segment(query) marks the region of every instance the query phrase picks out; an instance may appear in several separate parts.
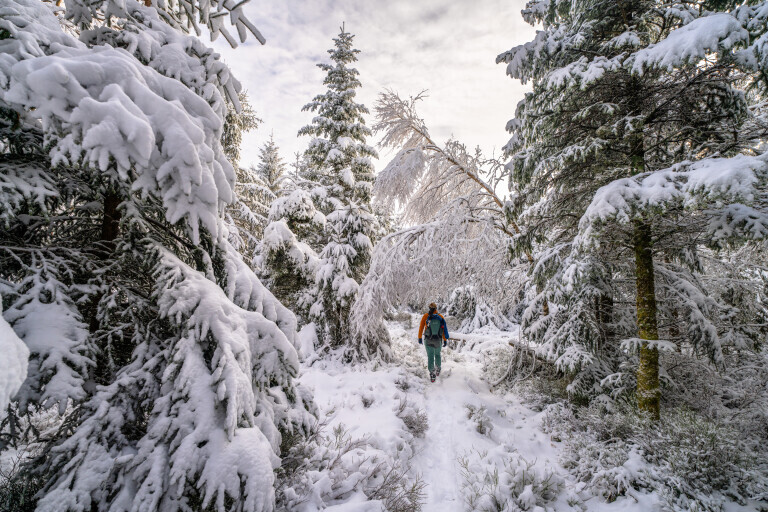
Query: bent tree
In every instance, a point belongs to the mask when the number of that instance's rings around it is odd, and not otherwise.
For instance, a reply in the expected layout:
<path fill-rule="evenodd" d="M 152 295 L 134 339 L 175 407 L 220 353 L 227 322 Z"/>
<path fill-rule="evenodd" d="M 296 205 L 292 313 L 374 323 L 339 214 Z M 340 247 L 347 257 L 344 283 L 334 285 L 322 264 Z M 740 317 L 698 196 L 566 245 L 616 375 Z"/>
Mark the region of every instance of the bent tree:
<path fill-rule="evenodd" d="M 392 90 L 381 94 L 375 106 L 377 119 L 373 131 L 382 134 L 381 145 L 398 151 L 378 177 L 374 189 L 376 201 L 390 205 L 397 204 L 402 208 L 400 220 L 408 227 L 386 236 L 377 245 L 369 272 L 363 284 L 353 315 L 353 325 L 365 325 L 364 319 L 377 317 L 394 306 L 405 303 L 426 303 L 440 297 L 447 300 L 455 289 L 463 286 L 472 292 L 475 301 L 492 307 L 495 315 L 503 315 L 513 305 L 529 259 L 509 260 L 508 243 L 520 230 L 507 213 L 509 199 L 496 192 L 508 178 L 505 168 L 496 160 L 468 150 L 461 142 L 450 140 L 442 145 L 435 142 L 416 110 L 416 103 L 424 98 L 424 93 L 405 100 Z"/>

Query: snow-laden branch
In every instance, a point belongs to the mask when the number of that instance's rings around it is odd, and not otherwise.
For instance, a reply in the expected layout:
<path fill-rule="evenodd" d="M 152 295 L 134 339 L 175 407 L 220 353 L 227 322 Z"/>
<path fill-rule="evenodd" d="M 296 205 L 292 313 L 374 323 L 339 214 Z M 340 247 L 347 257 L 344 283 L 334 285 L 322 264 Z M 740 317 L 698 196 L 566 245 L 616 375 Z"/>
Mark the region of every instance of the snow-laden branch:
<path fill-rule="evenodd" d="M 250 0 L 239 1 L 231 0 L 143 0 L 142 5 L 154 10 L 163 21 L 175 29 L 194 34 L 198 36 L 202 34 L 201 25 L 207 28 L 212 41 L 221 36 L 233 47 L 238 46 L 238 41 L 244 43 L 251 34 L 263 45 L 267 41 L 246 15 L 244 8 Z M 78 27 L 89 27 L 94 24 L 99 24 L 101 20 L 112 18 L 125 19 L 139 2 L 132 0 L 123 1 L 105 0 L 66 0 L 65 5 L 65 16 Z M 237 33 L 237 38 L 229 32 L 229 27 L 233 27 Z"/>
<path fill-rule="evenodd" d="M 699 9 L 693 10 L 671 9 L 649 10 L 647 27 L 659 24 L 658 18 L 673 29 L 662 41 L 653 42 L 654 34 L 650 31 L 626 31 L 605 45 L 618 51 L 612 56 L 589 56 L 585 54 L 552 73 L 546 63 L 560 53 L 578 51 L 575 38 L 563 29 L 538 31 L 533 40 L 513 48 L 497 56 L 496 63 L 507 63 L 507 75 L 525 82 L 546 76 L 546 86 L 550 88 L 585 87 L 598 81 L 608 72 L 624 69 L 638 76 L 648 71 L 661 69 L 670 71 L 688 63 L 702 62 L 708 55 L 729 54 L 742 66 L 754 71 L 765 63 L 768 53 L 768 36 L 766 32 L 767 8 L 763 5 L 744 5 L 726 13 Z M 526 20 L 533 25 L 543 21 L 545 1 L 532 5 Z"/>
<path fill-rule="evenodd" d="M 515 266 L 509 261 L 505 235 L 494 228 L 490 222 L 468 220 L 459 206 L 452 203 L 430 222 L 407 228 L 387 236 L 377 244 L 368 274 L 360 286 L 360 293 L 353 312 L 353 324 L 358 324 L 354 319 L 362 319 L 376 311 L 384 312 L 403 304 L 425 304 L 437 297 L 447 298 L 455 288 L 464 285 L 472 285 L 475 295 L 494 305 L 502 312 L 511 306 L 526 270 L 524 266 Z"/>
<path fill-rule="evenodd" d="M 497 183 L 486 182 L 482 176 L 482 167 L 490 162 L 483 159 L 480 153 L 470 154 L 464 145 L 456 141 L 449 141 L 443 146 L 437 145 L 430 136 L 426 126 L 415 110 L 416 103 L 424 97 L 422 93 L 405 101 L 393 90 L 381 94 L 374 108 L 378 121 L 373 127 L 374 133 L 383 133 L 381 146 L 401 149 L 396 156 L 377 177 L 374 193 L 379 200 L 397 199 L 405 203 L 405 220 L 416 223 L 426 221 L 435 215 L 447 200 L 467 195 L 482 197 L 487 204 L 501 211 L 505 202 L 495 193 L 495 185 L 505 177 L 497 176 Z"/>
<path fill-rule="evenodd" d="M 56 19 L 44 4 L 37 2 L 23 2 L 24 8 L 13 16 L 0 17 L 0 28 L 11 35 L 0 42 L 0 84 L 0 99 L 15 108 L 31 111 L 40 119 L 46 135 L 52 142 L 51 156 L 54 164 L 82 164 L 107 172 L 116 172 L 121 179 L 132 173 L 139 174 L 132 188 L 146 195 L 158 194 L 166 209 L 166 219 L 172 223 L 185 220 L 194 243 L 198 243 L 201 226 L 216 236 L 221 234 L 221 207 L 233 201 L 234 170 L 223 153 L 220 142 L 222 120 L 206 101 L 179 81 L 162 75 L 123 50 L 107 47 L 89 48 L 77 39 L 62 32 Z"/>
<path fill-rule="evenodd" d="M 10 400 L 16 393 L 25 380 L 27 375 L 29 351 L 27 347 L 2 316 L 2 305 L 0 301 L 0 352 L 4 355 L 0 362 L 0 421 L 3 417 L 4 412 Z"/>
<path fill-rule="evenodd" d="M 592 243 L 595 239 L 594 234 L 600 227 L 611 221 L 625 223 L 650 212 L 662 212 L 676 207 L 696 209 L 707 208 L 709 220 L 707 230 L 715 243 L 738 234 L 745 238 L 758 239 L 768 236 L 768 197 L 765 192 L 768 181 L 768 156 L 764 154 L 759 156 L 738 155 L 730 158 L 709 158 L 694 162 L 683 162 L 667 169 L 640 174 L 632 177 L 615 180 L 597 191 L 579 223 L 580 243 Z"/>
<path fill-rule="evenodd" d="M 506 170 L 494 160 L 485 160 L 479 152 L 469 153 L 463 144 L 452 140 L 441 146 L 432 139 L 426 126 L 415 110 L 415 103 L 424 97 L 422 93 L 405 101 L 394 92 L 388 91 L 381 95 L 375 106 L 377 121 L 373 130 L 382 134 L 382 144 L 400 150 L 378 177 L 374 189 L 376 199 L 382 202 L 399 201 L 403 209 L 403 220 L 412 226 L 384 238 L 375 248 L 369 273 L 363 282 L 353 313 L 353 325 L 366 325 L 362 319 L 379 316 L 385 311 L 404 303 L 424 303 L 441 298 L 447 299 L 456 287 L 470 286 L 478 300 L 495 305 L 502 314 L 515 300 L 525 269 L 509 260 L 509 242 L 520 230 L 506 215 L 506 201 L 496 193 L 496 187 L 507 179 Z"/>

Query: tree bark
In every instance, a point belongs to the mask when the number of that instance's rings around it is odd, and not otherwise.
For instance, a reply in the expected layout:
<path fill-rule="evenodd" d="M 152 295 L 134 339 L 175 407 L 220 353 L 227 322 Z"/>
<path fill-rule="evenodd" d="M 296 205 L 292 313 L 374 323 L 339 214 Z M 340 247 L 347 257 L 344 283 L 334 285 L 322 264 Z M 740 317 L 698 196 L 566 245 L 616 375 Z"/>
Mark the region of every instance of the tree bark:
<path fill-rule="evenodd" d="M 655 297 L 654 274 L 652 247 L 651 228 L 649 224 L 642 220 L 636 220 L 635 225 L 634 241 L 636 272 L 636 286 L 637 292 L 636 301 L 638 334 L 640 339 L 649 341 L 658 340 L 657 309 Z M 654 421 L 660 420 L 660 412 L 659 355 L 658 348 L 649 348 L 648 343 L 642 342 L 639 351 L 639 365 L 637 373 L 637 403 L 640 410 L 649 414 Z"/>
<path fill-rule="evenodd" d="M 613 331 L 610 325 L 613 317 L 614 304 L 614 300 L 612 295 L 608 293 L 603 293 L 596 300 L 595 309 L 596 307 L 596 318 L 598 322 L 602 336 L 601 340 L 603 343 L 612 337 Z"/>
<path fill-rule="evenodd" d="M 121 198 L 113 192 L 105 193 L 104 200 L 104 210 L 102 224 L 102 229 L 101 242 L 110 244 L 115 241 L 119 234 L 119 226 L 121 214 L 118 208 L 121 202 Z"/>
<path fill-rule="evenodd" d="M 101 226 L 101 235 L 97 243 L 95 254 L 100 260 L 106 260 L 111 257 L 115 247 L 115 241 L 118 237 L 121 215 L 119 208 L 121 201 L 120 196 L 113 192 L 105 192 L 103 199 L 103 214 Z M 91 392 L 95 390 L 94 384 L 107 384 L 111 378 L 109 364 L 106 352 L 103 347 L 94 354 L 95 364 L 90 371 L 90 380 L 86 383 L 87 389 Z M 97 332 L 100 327 L 98 316 L 98 306 L 104 294 L 97 293 L 88 301 L 87 314 L 87 319 L 91 335 Z"/>

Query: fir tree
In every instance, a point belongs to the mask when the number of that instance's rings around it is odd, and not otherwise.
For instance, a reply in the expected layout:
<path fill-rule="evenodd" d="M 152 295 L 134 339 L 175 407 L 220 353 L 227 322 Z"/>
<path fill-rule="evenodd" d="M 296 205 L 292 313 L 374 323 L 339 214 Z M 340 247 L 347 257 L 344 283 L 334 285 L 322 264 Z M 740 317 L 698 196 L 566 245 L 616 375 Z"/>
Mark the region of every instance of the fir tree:
<path fill-rule="evenodd" d="M 695 270 L 701 237 L 717 223 L 701 211 L 708 195 L 711 200 L 716 181 L 701 174 L 698 188 L 684 186 L 691 161 L 729 155 L 737 160 L 712 161 L 713 166 L 745 166 L 760 175 L 760 161 L 743 162 L 736 155 L 752 145 L 756 134 L 747 129 L 752 111 L 737 86 L 744 77 L 737 50 L 749 41 L 743 25 L 755 12 L 747 8 L 735 16 L 703 11 L 698 2 L 678 2 L 668 10 L 651 1 L 612 2 L 530 1 L 523 13 L 529 23 L 545 25 L 533 41 L 499 56 L 512 77 L 533 82 L 533 89 L 520 104 L 510 127 L 514 135 L 507 148 L 512 155 L 513 187 L 518 194 L 508 210 L 524 229 L 515 240 L 516 251 L 533 251 L 536 261 L 524 324 L 526 334 L 543 342 L 542 350 L 563 369 L 577 373 L 570 390 L 592 394 L 617 369 L 620 347 L 637 349 L 637 404 L 654 417 L 659 417 L 659 349 L 670 346 L 659 340 L 659 295 L 655 287 L 663 268 L 666 289 L 679 297 L 683 290 L 703 290 L 689 270 Z M 686 344 L 708 355 L 716 364 L 722 360 L 715 305 L 688 301 Z M 670 193 L 669 203 L 654 194 L 653 183 L 667 183 L 679 193 Z M 628 314 L 614 306 L 633 297 L 635 322 L 627 323 Z M 622 288 L 622 275 L 634 278 L 634 290 Z M 640 182 L 628 195 L 618 187 Z M 725 201 L 739 201 L 743 197 L 734 192 Z"/>
<path fill-rule="evenodd" d="M 237 196 L 236 202 L 227 209 L 226 216 L 230 229 L 230 240 L 235 248 L 252 264 L 257 257 L 261 238 L 268 223 L 268 213 L 275 196 L 256 168 L 250 167 L 239 167 L 236 173 L 237 179 L 235 189 Z"/>
<path fill-rule="evenodd" d="M 356 61 L 360 51 L 352 48 L 353 35 L 342 29 L 338 37 L 334 38 L 335 48 L 328 51 L 334 64 L 323 63 L 316 65 L 327 73 L 323 83 L 328 87 L 326 92 L 315 97 L 313 101 L 304 106 L 303 110 L 317 113 L 311 124 L 302 128 L 298 134 L 313 137 L 304 155 L 305 163 L 305 178 L 316 182 L 327 188 L 328 198 L 322 208 L 329 212 L 344 202 L 355 202 L 363 206 L 369 205 L 374 175 L 374 170 L 371 158 L 377 158 L 376 151 L 364 142 L 372 133 L 365 124 L 364 115 L 370 113 L 365 106 L 355 102 L 356 90 L 361 87 L 357 70 L 348 66 Z"/>
<path fill-rule="evenodd" d="M 256 129 L 262 121 L 256 115 L 245 93 L 241 91 L 238 95 L 240 110 L 233 103 L 228 102 L 221 141 L 224 152 L 236 171 L 236 201 L 226 209 L 225 218 L 229 226 L 229 239 L 236 250 L 242 254 L 249 263 L 253 264 L 257 248 L 265 226 L 268 210 L 274 196 L 253 167 L 244 168 L 239 165 L 243 133 Z"/>
<path fill-rule="evenodd" d="M 280 156 L 272 136 L 270 140 L 260 149 L 260 161 L 257 167 L 240 168 L 237 177 L 237 185 L 238 203 L 231 209 L 233 221 L 236 225 L 236 236 L 232 236 L 235 246 L 256 267 L 263 266 L 262 255 L 264 248 L 260 245 L 267 225 L 274 219 L 270 219 L 269 214 L 272 204 L 284 191 L 287 181 L 285 174 L 286 166 Z M 286 269 L 274 268 L 279 273 Z M 284 296 L 281 300 L 288 297 Z"/>
<path fill-rule="evenodd" d="M 223 131 L 221 139 L 223 150 L 233 167 L 238 168 L 240 163 L 240 156 L 243 134 L 256 129 L 262 121 L 256 114 L 251 105 L 246 92 L 239 92 L 238 97 L 239 107 L 231 102 L 228 102 Z"/>
<path fill-rule="evenodd" d="M 63 427 L 42 441 L 41 449 L 16 475 L 17 480 L 34 481 L 38 511 L 150 510 L 165 511 L 216 510 L 265 511 L 274 509 L 274 473 L 285 438 L 309 430 L 311 405 L 308 394 L 297 386 L 296 319 L 263 286 L 228 241 L 223 209 L 234 202 L 235 173 L 221 145 L 227 102 L 237 106 L 239 85 L 216 55 L 195 38 L 180 33 L 179 13 L 128 1 L 120 11 L 108 2 L 67 2 L 66 16 L 78 23 L 75 29 L 41 1 L 24 0 L 4 6 L 0 16 L 1 39 L 0 128 L 0 293 L 4 302 L 3 316 L 31 352 L 28 376 L 15 398 L 14 415 L 51 407 L 61 415 Z M 238 7 L 184 1 L 181 8 L 219 33 L 222 17 L 208 18 L 209 6 L 229 10 L 238 29 L 250 26 Z M 99 22 L 110 16 L 113 26 Z"/>
<path fill-rule="evenodd" d="M 346 346 L 346 358 L 365 359 L 371 357 L 372 345 L 378 342 L 380 335 L 367 340 L 349 340 L 349 315 L 357 294 L 358 287 L 368 269 L 372 247 L 372 238 L 377 233 L 376 219 L 371 213 L 370 201 L 374 172 L 371 158 L 376 158 L 376 152 L 364 142 L 371 132 L 365 125 L 364 116 L 369 110 L 363 105 L 355 102 L 356 90 L 362 85 L 358 79 L 359 71 L 349 66 L 357 61 L 359 51 L 352 47 L 353 36 L 342 27 L 339 36 L 334 39 L 335 47 L 329 51 L 332 64 L 317 64 L 327 74 L 324 83 L 328 88 L 325 93 L 317 96 L 303 109 L 317 113 L 311 124 L 301 129 L 298 134 L 313 136 L 304 156 L 306 166 L 304 178 L 316 184 L 313 194 L 327 221 L 325 230 L 315 246 L 320 258 L 314 295 L 315 301 L 310 308 L 310 315 L 321 328 L 320 339 L 327 348 Z"/>
<path fill-rule="evenodd" d="M 324 232 L 326 221 L 325 216 L 317 210 L 309 192 L 299 188 L 278 198 L 272 203 L 269 213 L 268 222 L 261 244 L 260 260 L 267 287 L 284 303 L 297 313 L 304 322 L 309 322 L 309 308 L 313 302 L 312 296 L 319 262 L 318 255 L 305 240 L 315 239 L 317 234 Z"/>
<path fill-rule="evenodd" d="M 264 144 L 260 150 L 260 161 L 256 171 L 268 188 L 274 197 L 278 197 L 286 186 L 287 176 L 287 167 L 279 153 L 279 149 L 274 141 L 274 137 L 272 134 L 269 140 Z"/>

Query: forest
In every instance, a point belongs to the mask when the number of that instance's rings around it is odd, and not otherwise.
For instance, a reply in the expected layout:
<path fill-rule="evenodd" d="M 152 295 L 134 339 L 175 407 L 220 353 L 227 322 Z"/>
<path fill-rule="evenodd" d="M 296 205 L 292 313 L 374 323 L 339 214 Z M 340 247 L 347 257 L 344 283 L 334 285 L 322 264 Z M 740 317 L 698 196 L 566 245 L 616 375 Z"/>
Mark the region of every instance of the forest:
<path fill-rule="evenodd" d="M 487 49 L 501 76 L 527 89 L 500 132 L 504 150 L 492 155 L 430 126 L 421 112 L 433 100 L 427 91 L 400 91 L 387 84 L 367 106 L 360 100 L 366 51 L 343 19 L 316 65 L 323 76 L 301 110 L 312 120 L 295 134 L 303 150 L 288 158 L 272 134 L 251 164 L 244 156 L 248 134 L 262 130 L 261 97 L 250 95 L 237 76 L 242 62 L 225 62 L 213 41 L 256 54 L 271 37 L 256 7 L 244 0 L 0 0 L 0 512 L 247 512 L 586 511 L 759 512 L 768 510 L 768 0 L 529 0 L 516 7 L 534 38 L 523 44 Z"/>

